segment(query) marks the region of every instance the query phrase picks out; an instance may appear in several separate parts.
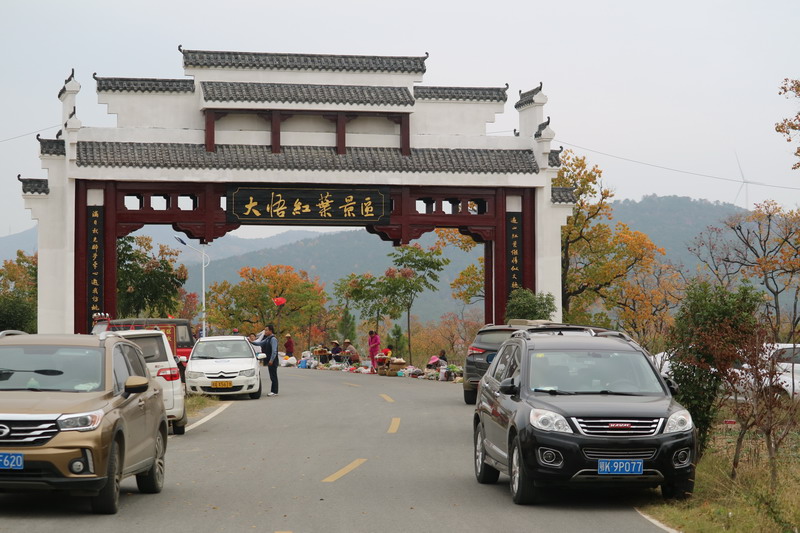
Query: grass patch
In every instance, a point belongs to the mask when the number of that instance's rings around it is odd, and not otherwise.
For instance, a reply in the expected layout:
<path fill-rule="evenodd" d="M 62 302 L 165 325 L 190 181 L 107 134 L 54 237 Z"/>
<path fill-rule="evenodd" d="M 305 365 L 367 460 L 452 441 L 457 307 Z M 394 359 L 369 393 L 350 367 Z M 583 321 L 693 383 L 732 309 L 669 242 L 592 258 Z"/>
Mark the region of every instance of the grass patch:
<path fill-rule="evenodd" d="M 704 456 L 697 469 L 695 491 L 692 499 L 680 502 L 656 502 L 640 507 L 642 511 L 674 528 L 687 533 L 728 531 L 735 532 L 797 532 L 800 525 L 800 493 L 797 482 L 800 477 L 800 433 L 794 432 L 783 446 L 780 457 L 778 488 L 773 492 L 770 487 L 769 470 L 766 451 L 761 437 L 755 434 L 751 435 L 746 442 L 736 481 L 730 479 L 733 449 L 737 431 L 728 427 L 716 431 Z"/>
<path fill-rule="evenodd" d="M 188 415 L 191 417 L 196 415 L 205 409 L 216 405 L 219 401 L 218 397 L 199 394 L 187 394 L 185 398 L 185 402 Z"/>

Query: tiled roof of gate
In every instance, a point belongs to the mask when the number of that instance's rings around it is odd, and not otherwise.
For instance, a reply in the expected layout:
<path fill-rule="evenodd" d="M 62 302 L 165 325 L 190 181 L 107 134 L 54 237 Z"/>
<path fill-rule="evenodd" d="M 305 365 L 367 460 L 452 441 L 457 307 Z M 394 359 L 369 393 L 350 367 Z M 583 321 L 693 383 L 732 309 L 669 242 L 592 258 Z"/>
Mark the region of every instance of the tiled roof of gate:
<path fill-rule="evenodd" d="M 206 101 L 267 102 L 378 105 L 412 106 L 415 100 L 407 87 L 295 84 L 235 82 L 201 82 Z"/>
<path fill-rule="evenodd" d="M 574 193 L 574 188 L 570 187 L 552 187 L 551 192 L 551 199 L 553 203 L 562 203 L 573 204 L 577 202 L 577 199 Z"/>
<path fill-rule="evenodd" d="M 65 149 L 65 141 L 61 139 L 44 139 L 37 136 L 37 139 L 40 144 L 40 155 L 46 155 L 63 156 L 66 154 Z"/>
<path fill-rule="evenodd" d="M 524 92 L 520 92 L 519 97 L 519 101 L 515 105 L 515 109 L 519 109 L 525 106 L 532 104 L 536 95 L 542 90 L 543 84 L 541 81 L 539 86 L 529 91 Z"/>
<path fill-rule="evenodd" d="M 48 179 L 26 178 L 22 178 L 18 175 L 18 179 L 22 184 L 22 188 L 23 194 L 49 194 Z"/>
<path fill-rule="evenodd" d="M 269 145 L 216 145 L 216 152 L 207 152 L 202 144 L 106 142 L 78 142 L 77 166 L 212 169 L 289 170 L 400 172 L 501 173 L 538 173 L 539 169 L 531 150 L 441 149 L 442 148 L 412 149 L 410 156 L 403 156 L 398 148 L 366 147 L 348 147 L 346 155 L 337 155 L 334 147 L 308 146 L 284 146 L 280 154 L 273 154 Z"/>
<path fill-rule="evenodd" d="M 426 56 L 419 57 L 403 56 L 373 56 L 271 53 L 220 51 L 183 50 L 179 48 L 183 55 L 184 67 L 231 68 L 248 69 L 284 70 L 360 71 L 377 72 L 424 73 Z"/>
<path fill-rule="evenodd" d="M 459 100 L 490 101 L 505 102 L 507 98 L 506 92 L 507 88 L 481 87 L 450 87 L 428 86 L 418 86 L 414 88 L 414 97 L 418 99 L 433 100 Z"/>
<path fill-rule="evenodd" d="M 98 92 L 194 92 L 194 80 L 188 79 L 169 79 L 147 78 L 129 78 L 99 77 L 95 76 Z"/>

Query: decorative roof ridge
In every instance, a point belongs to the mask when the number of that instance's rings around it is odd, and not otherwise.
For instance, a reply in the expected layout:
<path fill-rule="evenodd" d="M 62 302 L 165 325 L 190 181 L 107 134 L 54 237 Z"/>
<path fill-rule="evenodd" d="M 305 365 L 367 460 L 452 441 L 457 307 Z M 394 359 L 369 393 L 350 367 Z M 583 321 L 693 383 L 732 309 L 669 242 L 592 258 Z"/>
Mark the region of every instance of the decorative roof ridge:
<path fill-rule="evenodd" d="M 381 56 L 359 55 L 309 54 L 289 53 L 249 52 L 200 50 L 188 50 L 178 46 L 179 51 L 183 54 L 184 67 L 206 67 L 277 70 L 361 71 L 416 73 L 426 72 L 425 62 L 429 55 L 421 56 Z"/>
<path fill-rule="evenodd" d="M 500 101 L 505 102 L 507 99 L 507 91 L 510 85 L 506 84 L 505 87 L 467 87 L 445 86 L 414 86 L 414 96 L 418 99 L 435 99 Z"/>
<path fill-rule="evenodd" d="M 49 188 L 48 179 L 44 178 L 22 178 L 20 173 L 16 178 L 22 183 L 22 189 L 24 194 L 42 194 L 46 195 L 50 193 Z"/>
<path fill-rule="evenodd" d="M 531 90 L 525 92 L 521 91 L 519 93 L 519 101 L 515 105 L 515 109 L 519 110 L 521 108 L 529 105 L 533 103 L 535 96 L 541 92 L 543 85 L 541 81 L 539 86 Z"/>
<path fill-rule="evenodd" d="M 181 78 L 148 78 L 126 77 L 98 77 L 97 73 L 93 73 L 93 77 L 97 82 L 97 92 L 194 92 L 195 88 L 195 84 L 193 79 Z"/>
<path fill-rule="evenodd" d="M 351 104 L 413 106 L 414 99 L 407 86 L 399 86 L 345 85 L 327 84 L 254 82 L 221 81 L 201 81 L 205 101 L 221 102 L 230 101 L 262 102 Z"/>
<path fill-rule="evenodd" d="M 551 202 L 557 204 L 573 204 L 577 203 L 577 198 L 575 195 L 575 187 L 551 187 Z"/>
<path fill-rule="evenodd" d="M 64 84 L 60 90 L 57 96 L 60 100 L 60 98 L 66 91 L 66 86 L 70 81 L 74 80 L 74 77 L 75 69 L 73 68 L 72 67 L 70 75 L 65 79 Z"/>
<path fill-rule="evenodd" d="M 550 116 L 548 116 L 546 121 L 540 124 L 539 125 L 534 135 L 534 138 L 541 138 L 543 133 L 545 130 L 550 124 Z"/>
<path fill-rule="evenodd" d="M 42 139 L 38 133 L 36 137 L 40 144 L 40 155 L 66 156 L 65 141 L 62 139 Z"/>

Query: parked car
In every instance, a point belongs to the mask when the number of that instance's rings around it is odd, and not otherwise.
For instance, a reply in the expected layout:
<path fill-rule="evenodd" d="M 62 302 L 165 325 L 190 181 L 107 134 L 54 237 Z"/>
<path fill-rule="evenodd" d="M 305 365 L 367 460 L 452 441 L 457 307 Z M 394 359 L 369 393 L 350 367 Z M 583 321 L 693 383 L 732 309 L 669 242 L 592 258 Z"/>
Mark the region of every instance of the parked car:
<path fill-rule="evenodd" d="M 173 352 L 178 357 L 183 356 L 188 357 L 195 343 L 195 338 L 192 332 L 190 321 L 186 319 L 170 318 L 136 318 L 116 319 L 110 320 L 105 314 L 105 319 L 99 320 L 92 332 L 97 333 L 106 330 L 116 331 L 148 329 L 157 329 L 162 331 L 166 334 Z"/>
<path fill-rule="evenodd" d="M 95 513 L 115 514 L 119 507 L 120 482 L 127 476 L 135 475 L 139 491 L 146 493 L 159 493 L 163 488 L 168 424 L 159 386 L 147 370 L 143 356 L 136 345 L 112 333 L 96 335 L 30 335 L 1 332 L 0 337 L 0 491 L 12 492 L 54 490 L 89 496 L 92 509 Z"/>
<path fill-rule="evenodd" d="M 504 342 L 480 383 L 478 400 L 473 418 L 475 475 L 479 483 L 495 483 L 501 473 L 509 475 L 512 499 L 517 504 L 538 502 L 550 485 L 614 487 L 625 486 L 660 487 L 665 498 L 686 498 L 693 492 L 696 451 L 696 437 L 691 415 L 673 397 L 675 385 L 658 374 L 646 351 L 624 334 L 599 328 L 586 328 L 584 335 L 537 334 L 522 329 Z"/>
<path fill-rule="evenodd" d="M 740 374 L 740 380 L 737 384 L 736 388 L 740 399 L 743 399 L 757 390 L 769 390 L 777 397 L 785 398 L 800 399 L 800 344 L 783 343 L 765 345 L 762 354 L 766 361 L 770 360 L 775 364 L 774 375 L 770 376 L 766 365 L 758 371 L 762 374 L 763 381 L 759 387 L 754 387 L 752 373 L 748 371 L 748 364 L 743 364 L 737 370 Z"/>
<path fill-rule="evenodd" d="M 151 376 L 159 383 L 163 392 L 163 400 L 168 420 L 175 435 L 184 435 L 188 419 L 185 402 L 185 389 L 180 374 L 178 361 L 172 350 L 165 334 L 158 330 L 124 330 L 115 332 L 116 334 L 136 344 L 142 351 L 146 364 Z"/>
<path fill-rule="evenodd" d="M 479 382 L 491 363 L 501 344 L 517 331 L 521 330 L 538 331 L 552 331 L 556 329 L 564 333 L 586 331 L 586 327 L 579 327 L 542 320 L 528 320 L 512 319 L 508 324 L 502 325 L 487 324 L 479 330 L 473 342 L 469 346 L 464 366 L 463 392 L 465 404 L 472 405 L 476 403 Z M 602 328 L 591 328 L 597 330 Z"/>
<path fill-rule="evenodd" d="M 186 368 L 186 387 L 189 392 L 219 395 L 231 395 L 248 394 L 252 400 L 260 398 L 262 391 L 258 361 L 264 358 L 265 354 L 255 352 L 253 345 L 243 336 L 216 336 L 200 338 L 195 345 L 188 360 Z"/>

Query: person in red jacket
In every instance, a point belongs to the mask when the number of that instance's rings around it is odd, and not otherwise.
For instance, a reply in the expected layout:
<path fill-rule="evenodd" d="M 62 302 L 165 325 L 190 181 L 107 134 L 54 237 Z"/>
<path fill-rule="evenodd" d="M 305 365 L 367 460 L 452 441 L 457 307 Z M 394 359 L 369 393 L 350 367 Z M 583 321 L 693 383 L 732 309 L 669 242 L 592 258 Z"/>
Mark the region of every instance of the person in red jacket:
<path fill-rule="evenodd" d="M 294 343 L 291 335 L 287 333 L 285 336 L 286 340 L 284 344 L 284 349 L 286 357 L 292 357 L 294 350 Z"/>

